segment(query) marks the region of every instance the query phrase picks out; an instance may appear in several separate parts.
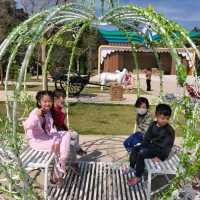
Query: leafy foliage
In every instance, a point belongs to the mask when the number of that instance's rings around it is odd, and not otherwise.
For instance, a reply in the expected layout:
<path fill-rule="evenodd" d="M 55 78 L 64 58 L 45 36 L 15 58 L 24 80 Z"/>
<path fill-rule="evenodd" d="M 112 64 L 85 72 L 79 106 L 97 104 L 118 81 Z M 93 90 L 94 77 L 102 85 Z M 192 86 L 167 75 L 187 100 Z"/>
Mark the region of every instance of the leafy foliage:
<path fill-rule="evenodd" d="M 181 64 L 180 63 L 177 67 L 177 75 L 178 83 L 183 87 L 185 82 L 187 78 L 187 73 L 185 65 Z"/>
<path fill-rule="evenodd" d="M 194 176 L 199 173 L 200 165 L 200 135 L 199 126 L 200 116 L 199 103 L 195 103 L 189 98 L 185 96 L 180 100 L 171 105 L 174 110 L 174 119 L 173 123 L 175 127 L 179 129 L 183 134 L 184 142 L 183 140 L 183 145 L 181 150 L 180 157 L 181 164 L 179 168 L 176 176 L 168 188 L 167 191 L 162 194 L 159 199 L 166 200 L 170 197 L 172 196 L 173 192 L 178 190 L 181 187 L 188 183 L 191 183 L 193 176 Z M 181 123 L 179 117 L 177 116 L 181 116 L 185 118 L 185 123 Z"/>
<path fill-rule="evenodd" d="M 24 20 L 28 17 L 26 13 L 23 12 L 23 10 L 16 10 L 15 1 L 13 0 L 1 0 L 0 3 L 0 42 L 4 40 L 7 35 L 13 28 L 14 27 L 20 23 L 20 22 Z"/>

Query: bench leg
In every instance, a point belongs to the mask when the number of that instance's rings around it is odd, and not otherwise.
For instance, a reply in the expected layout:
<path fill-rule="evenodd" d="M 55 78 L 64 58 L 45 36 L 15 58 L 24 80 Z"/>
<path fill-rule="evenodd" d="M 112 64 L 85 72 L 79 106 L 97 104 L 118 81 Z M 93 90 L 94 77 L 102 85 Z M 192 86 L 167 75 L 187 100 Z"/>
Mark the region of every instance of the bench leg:
<path fill-rule="evenodd" d="M 149 172 L 148 173 L 147 187 L 147 200 L 150 200 L 151 198 L 151 178 L 152 174 Z"/>
<path fill-rule="evenodd" d="M 44 199 L 46 200 L 47 199 L 48 189 L 48 165 L 45 169 L 44 174 Z"/>
<path fill-rule="evenodd" d="M 10 182 L 8 188 L 9 188 L 9 192 L 12 192 L 12 184 Z M 12 172 L 9 168 L 9 173 L 12 178 Z"/>
<path fill-rule="evenodd" d="M 164 174 L 165 177 L 168 183 L 169 183 L 170 180 L 167 174 Z"/>

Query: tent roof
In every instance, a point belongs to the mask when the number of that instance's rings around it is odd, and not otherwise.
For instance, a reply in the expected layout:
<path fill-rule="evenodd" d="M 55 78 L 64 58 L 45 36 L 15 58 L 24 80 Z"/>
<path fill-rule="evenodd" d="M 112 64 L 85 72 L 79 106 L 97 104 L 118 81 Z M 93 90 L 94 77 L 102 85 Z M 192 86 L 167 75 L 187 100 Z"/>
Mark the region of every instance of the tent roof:
<path fill-rule="evenodd" d="M 125 34 L 121 31 L 116 31 L 118 30 L 112 31 L 99 29 L 99 31 L 103 39 L 107 41 L 109 43 L 128 43 L 128 40 Z M 144 44 L 144 37 L 135 32 L 128 32 L 128 34 L 132 41 L 136 43 L 137 44 Z M 189 35 L 191 39 L 195 39 L 200 38 L 200 32 L 190 32 Z M 159 34 L 157 34 L 152 36 L 153 41 L 159 41 L 161 38 Z"/>
<path fill-rule="evenodd" d="M 125 33 L 124 33 L 120 31 L 111 31 L 103 30 L 99 30 L 100 33 L 104 40 L 105 40 L 110 43 L 127 43 L 128 41 L 127 37 L 126 37 Z M 128 32 L 128 34 L 132 41 L 136 42 L 134 43 L 143 44 L 144 42 L 144 38 L 135 32 Z"/>
<path fill-rule="evenodd" d="M 189 35 L 191 39 L 195 39 L 200 38 L 200 32 L 190 32 Z"/>

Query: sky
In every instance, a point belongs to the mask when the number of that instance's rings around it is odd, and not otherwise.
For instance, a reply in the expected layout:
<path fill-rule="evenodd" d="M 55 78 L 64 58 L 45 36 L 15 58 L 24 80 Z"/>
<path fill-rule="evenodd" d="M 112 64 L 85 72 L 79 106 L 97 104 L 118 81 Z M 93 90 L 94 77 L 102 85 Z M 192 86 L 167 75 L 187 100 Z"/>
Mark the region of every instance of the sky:
<path fill-rule="evenodd" d="M 142 7 L 145 7 L 152 4 L 156 11 L 160 12 L 161 13 L 167 17 L 167 18 L 175 21 L 182 25 L 189 30 L 190 30 L 195 26 L 200 27 L 200 0 L 120 0 L 120 3 L 126 4 L 131 3 L 135 4 Z"/>
<path fill-rule="evenodd" d="M 129 3 L 135 4 L 142 7 L 147 7 L 145 6 L 152 5 L 155 9 L 155 10 L 161 13 L 169 19 L 177 22 L 189 30 L 190 30 L 195 26 L 199 27 L 200 29 L 200 0 L 119 0 L 120 4 L 131 4 Z M 17 7 L 20 8 L 21 6 L 20 0 L 16 0 L 17 4 Z M 53 1 L 54 0 L 49 0 L 49 2 Z"/>

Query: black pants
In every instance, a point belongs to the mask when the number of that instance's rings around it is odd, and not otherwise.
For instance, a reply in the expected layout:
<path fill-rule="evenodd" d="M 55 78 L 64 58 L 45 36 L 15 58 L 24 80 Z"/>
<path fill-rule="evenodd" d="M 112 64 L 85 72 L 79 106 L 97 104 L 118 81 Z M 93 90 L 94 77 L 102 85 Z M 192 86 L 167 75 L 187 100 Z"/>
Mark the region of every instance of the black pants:
<path fill-rule="evenodd" d="M 144 171 L 145 163 L 144 164 L 144 159 L 152 158 L 156 157 L 160 157 L 161 153 L 162 153 L 162 149 L 155 145 L 150 143 L 146 144 L 143 144 L 139 146 L 133 147 L 133 148 L 130 155 L 130 166 L 131 168 L 135 168 L 136 172 L 136 174 L 134 174 L 138 177 L 141 177 Z"/>
<path fill-rule="evenodd" d="M 147 90 L 147 91 L 151 91 L 151 81 L 152 80 L 148 79 L 146 80 Z"/>

